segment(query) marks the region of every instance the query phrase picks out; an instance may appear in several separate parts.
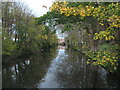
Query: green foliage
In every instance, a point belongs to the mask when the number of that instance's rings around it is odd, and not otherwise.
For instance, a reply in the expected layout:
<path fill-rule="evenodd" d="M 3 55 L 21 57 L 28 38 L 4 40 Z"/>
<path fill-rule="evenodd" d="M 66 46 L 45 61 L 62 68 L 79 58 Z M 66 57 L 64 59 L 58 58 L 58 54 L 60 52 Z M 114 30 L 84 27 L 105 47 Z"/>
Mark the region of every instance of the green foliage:
<path fill-rule="evenodd" d="M 62 32 L 66 31 L 70 31 L 72 27 L 70 24 L 65 24 L 63 30 L 62 28 Z"/>
<path fill-rule="evenodd" d="M 12 3 L 3 2 L 2 9 L 3 9 L 2 16 L 3 19 L 2 20 L 2 39 L 3 51 L 2 49 L 3 55 L 3 56 L 8 57 L 17 57 L 22 54 L 26 54 L 33 53 L 39 51 L 49 50 L 52 45 L 56 45 L 57 43 L 57 38 L 53 30 L 47 26 L 42 23 L 39 23 L 43 21 L 44 16 L 40 17 L 39 20 L 32 15 L 30 14 L 29 10 L 25 9 L 25 7 L 21 4 L 17 2 L 10 2 Z"/>
<path fill-rule="evenodd" d="M 2 33 L 2 37 L 5 37 L 2 39 L 5 39 L 1 41 L 3 41 L 2 44 L 2 50 L 3 50 L 2 54 L 5 55 L 13 55 L 13 53 L 16 48 L 16 44 L 10 39 L 9 40 L 9 35 L 6 33 Z"/>
<path fill-rule="evenodd" d="M 109 44 L 105 43 L 106 44 L 99 45 L 99 47 L 101 51 L 106 50 L 110 50 L 115 51 L 120 48 L 119 45 L 116 44 L 116 45 Z"/>
<path fill-rule="evenodd" d="M 118 54 L 117 53 L 104 50 L 105 51 L 100 51 L 94 52 L 90 51 L 85 54 L 91 58 L 92 59 L 88 59 L 88 64 L 89 62 L 94 60 L 93 64 L 96 65 L 98 65 L 104 67 L 107 71 L 112 72 L 116 72 L 118 65 L 117 58 L 118 60 Z"/>
<path fill-rule="evenodd" d="M 109 71 L 110 72 L 116 72 L 117 70 L 118 64 L 118 60 L 117 62 L 118 58 L 118 54 L 117 49 L 118 51 L 119 47 L 118 45 L 112 45 L 105 43 L 107 44 L 99 45 L 99 50 L 98 50 L 94 52 L 91 50 L 86 52 L 86 55 L 90 57 L 92 59 L 88 59 L 88 62 L 86 63 L 91 63 L 89 62 L 94 61 L 93 64 L 95 65 L 99 65 L 103 67 Z"/>
<path fill-rule="evenodd" d="M 55 24 L 55 25 L 64 24 L 69 23 L 67 24 L 72 23 L 73 23 L 81 21 L 80 17 L 79 19 L 78 16 L 64 16 L 64 15 L 57 12 L 51 11 L 53 12 L 48 12 L 48 13 L 38 18 L 36 18 L 36 24 L 39 24 L 37 25 L 41 24 L 45 24 L 46 22 L 50 24 L 54 24 L 50 22 L 53 22 L 54 20 Z"/>
<path fill-rule="evenodd" d="M 119 69 L 118 65 L 120 65 L 118 56 L 120 52 L 118 52 L 120 49 L 119 36 L 120 31 L 119 30 L 120 26 L 119 22 L 120 24 L 120 3 L 117 2 L 113 3 L 106 2 L 102 3 L 92 2 L 82 2 L 84 3 L 76 2 L 55 2 L 50 9 L 52 11 L 50 12 L 55 12 L 59 13 L 65 17 L 69 18 L 71 20 L 67 20 L 67 22 L 63 21 L 66 19 L 57 18 L 62 20 L 61 21 L 66 22 L 61 24 L 65 25 L 64 26 L 63 32 L 64 31 L 68 32 L 68 36 L 67 38 L 69 42 L 68 44 L 75 48 L 82 49 L 84 53 L 91 58 L 92 61 L 94 61 L 93 65 L 98 65 L 103 67 L 107 69 L 109 72 L 113 72 Z M 74 17 L 74 22 L 72 22 L 72 27 L 69 25 L 71 25 L 72 17 Z M 76 37 L 76 38 L 72 38 L 72 37 L 75 33 Z M 76 23 L 81 23 L 81 26 L 77 25 Z M 78 35 L 76 32 L 76 31 L 79 33 Z M 76 40 L 78 40 L 77 42 L 76 44 Z M 77 38 L 78 36 L 80 39 Z M 79 28 L 79 29 L 77 28 L 78 26 Z M 76 17 L 78 18 L 75 18 Z M 75 31 L 72 31 L 73 30 Z M 83 49 L 84 48 L 86 49 Z"/>

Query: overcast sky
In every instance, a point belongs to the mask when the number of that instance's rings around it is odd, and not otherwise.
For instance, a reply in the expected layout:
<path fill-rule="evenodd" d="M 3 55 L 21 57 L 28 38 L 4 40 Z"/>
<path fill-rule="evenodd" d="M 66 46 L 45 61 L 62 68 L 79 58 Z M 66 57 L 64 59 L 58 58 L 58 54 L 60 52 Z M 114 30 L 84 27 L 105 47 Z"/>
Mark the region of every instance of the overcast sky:
<path fill-rule="evenodd" d="M 42 16 L 42 15 L 47 13 L 49 11 L 49 7 L 51 7 L 53 2 L 54 1 L 56 0 L 22 0 L 20 1 L 26 3 L 24 4 L 28 6 L 28 8 L 30 8 L 35 16 L 38 17 Z M 63 39 L 65 35 L 63 34 L 58 30 L 56 34 L 57 34 L 58 38 Z M 42 7 L 42 6 L 46 6 L 47 8 Z"/>
<path fill-rule="evenodd" d="M 49 12 L 49 7 L 52 5 L 53 1 L 56 1 L 54 0 L 20 0 L 25 3 L 28 7 L 29 8 L 33 11 L 33 14 L 37 17 L 41 16 L 46 13 L 47 13 L 48 10 Z M 41 7 L 44 6 L 42 5 L 47 6 L 47 8 Z"/>

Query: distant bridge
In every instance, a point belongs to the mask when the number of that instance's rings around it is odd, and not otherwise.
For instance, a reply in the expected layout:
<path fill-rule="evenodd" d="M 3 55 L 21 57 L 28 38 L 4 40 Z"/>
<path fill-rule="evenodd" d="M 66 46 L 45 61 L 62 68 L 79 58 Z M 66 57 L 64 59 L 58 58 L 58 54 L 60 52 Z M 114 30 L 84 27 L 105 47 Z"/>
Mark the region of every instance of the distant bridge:
<path fill-rule="evenodd" d="M 65 45 L 65 39 L 58 39 L 59 46 L 60 45 L 66 46 Z"/>

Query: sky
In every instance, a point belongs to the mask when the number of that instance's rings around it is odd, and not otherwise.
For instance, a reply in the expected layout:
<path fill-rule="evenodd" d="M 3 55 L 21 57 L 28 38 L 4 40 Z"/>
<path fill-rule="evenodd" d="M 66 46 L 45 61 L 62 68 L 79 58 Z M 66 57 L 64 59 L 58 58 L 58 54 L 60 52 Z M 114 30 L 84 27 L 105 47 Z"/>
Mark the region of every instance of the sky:
<path fill-rule="evenodd" d="M 42 15 L 47 13 L 48 10 L 49 12 L 49 7 L 52 6 L 53 1 L 56 1 L 54 0 L 20 0 L 25 3 L 26 6 L 27 4 L 28 8 L 30 8 L 32 10 L 33 14 L 37 17 L 42 16 Z M 43 6 L 47 6 L 47 8 L 41 7 Z"/>
<path fill-rule="evenodd" d="M 53 3 L 53 1 L 56 1 L 54 0 L 21 0 L 22 3 L 23 1 L 25 5 L 29 7 L 28 8 L 32 10 L 33 14 L 37 17 L 39 17 L 45 14 L 49 11 L 49 7 L 51 7 Z M 65 35 L 58 30 L 57 29 L 57 33 L 56 33 L 59 39 L 63 39 Z M 46 6 L 47 8 L 42 7 L 42 6 Z"/>

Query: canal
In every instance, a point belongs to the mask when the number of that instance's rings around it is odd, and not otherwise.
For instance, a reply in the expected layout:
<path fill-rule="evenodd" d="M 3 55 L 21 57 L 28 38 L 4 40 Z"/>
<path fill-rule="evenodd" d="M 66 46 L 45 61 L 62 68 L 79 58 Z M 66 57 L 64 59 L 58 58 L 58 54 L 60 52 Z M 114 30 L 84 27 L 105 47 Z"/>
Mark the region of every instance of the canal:
<path fill-rule="evenodd" d="M 42 53 L 33 54 L 26 58 L 18 58 L 20 62 L 14 63 L 9 64 L 11 65 L 6 65 L 6 67 L 3 66 L 2 78 L 3 88 L 118 88 L 119 86 L 119 84 L 117 80 L 112 79 L 112 77 L 110 76 L 108 76 L 108 74 L 104 69 L 100 67 L 94 66 L 91 64 L 87 64 L 87 57 L 83 54 L 77 51 L 69 50 L 66 47 L 62 46 L 58 46 L 58 48 L 56 49 L 52 49 L 51 52 L 45 53 L 44 52 Z"/>

